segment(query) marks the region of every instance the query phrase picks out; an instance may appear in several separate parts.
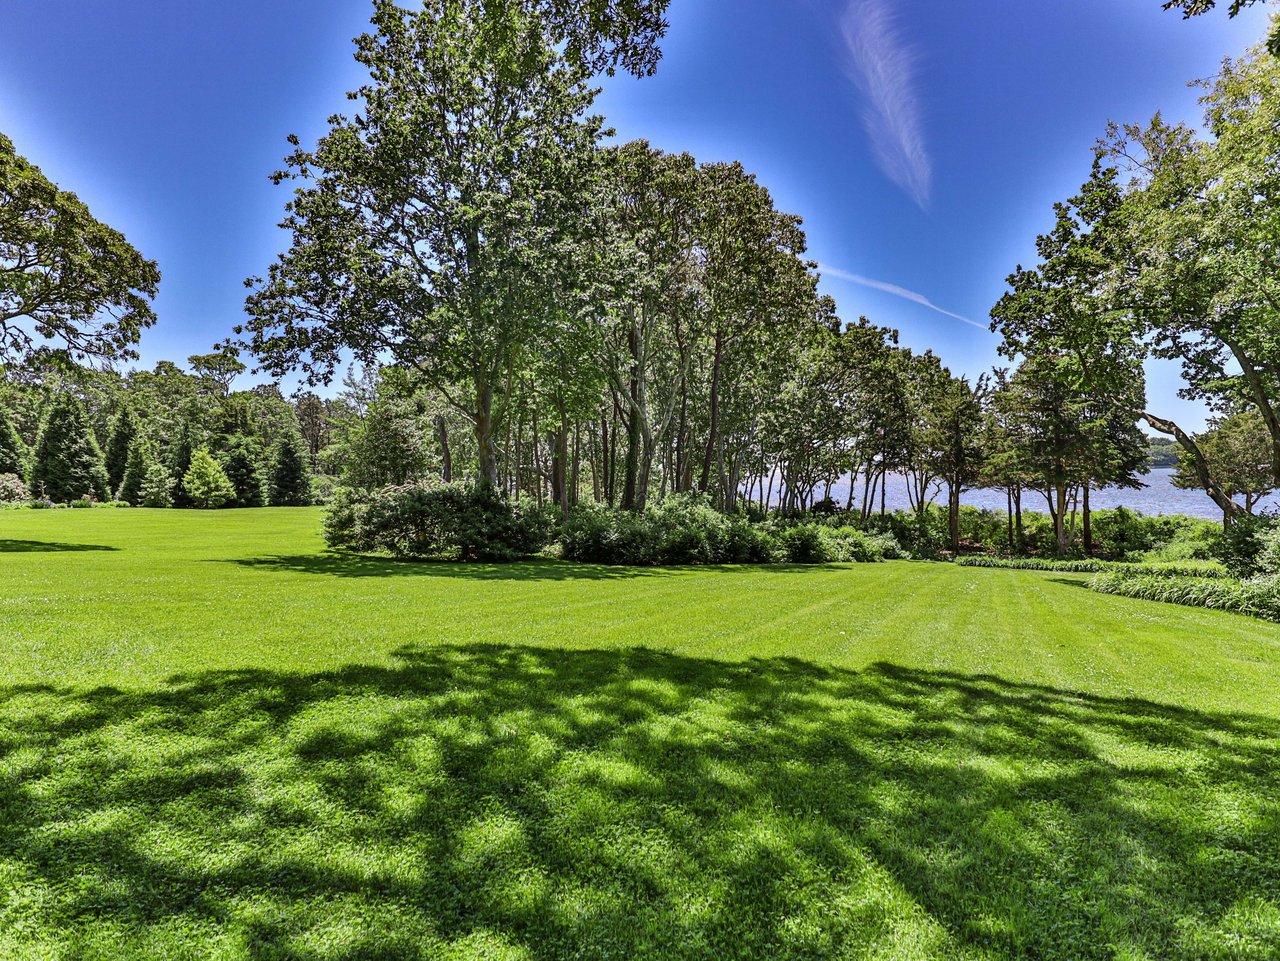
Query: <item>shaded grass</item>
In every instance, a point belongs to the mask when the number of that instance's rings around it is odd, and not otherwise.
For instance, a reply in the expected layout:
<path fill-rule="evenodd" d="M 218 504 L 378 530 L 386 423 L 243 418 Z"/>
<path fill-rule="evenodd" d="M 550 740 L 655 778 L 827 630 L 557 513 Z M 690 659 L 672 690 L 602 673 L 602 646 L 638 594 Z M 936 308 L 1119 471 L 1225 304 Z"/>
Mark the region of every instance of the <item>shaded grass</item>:
<path fill-rule="evenodd" d="M 151 691 L 15 686 L 3 690 L 0 730 L 0 957 L 109 957 L 435 958 L 440 957 L 828 958 L 833 957 L 1270 958 L 1280 944 L 1280 724 L 1268 717 L 1195 711 L 955 673 L 877 665 L 861 673 L 777 657 L 730 664 L 651 651 L 563 651 L 484 645 L 399 651 L 396 664 L 303 675 L 257 670 L 194 673 Z"/>
<path fill-rule="evenodd" d="M 641 572 L 548 562 L 498 567 L 408 564 L 323 554 L 313 511 L 196 512 L 7 512 L 0 536 L 116 546 L 115 552 L 11 553 L 0 566 L 0 958 L 532 959 L 537 958 L 1273 958 L 1280 954 L 1280 628 L 1245 618 L 1092 594 L 1071 576 L 900 563 L 818 569 L 720 568 Z"/>

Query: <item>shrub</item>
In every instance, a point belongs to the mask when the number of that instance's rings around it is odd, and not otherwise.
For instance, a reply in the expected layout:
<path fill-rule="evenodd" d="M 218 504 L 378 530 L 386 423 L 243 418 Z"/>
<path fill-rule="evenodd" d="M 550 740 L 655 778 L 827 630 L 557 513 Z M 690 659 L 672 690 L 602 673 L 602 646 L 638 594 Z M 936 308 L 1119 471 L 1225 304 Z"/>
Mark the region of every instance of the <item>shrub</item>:
<path fill-rule="evenodd" d="M 789 562 L 802 564 L 830 562 L 831 558 L 828 551 L 828 541 L 823 535 L 823 530 L 820 525 L 810 523 L 796 525 L 785 529 L 780 533 L 778 540 L 785 557 Z"/>
<path fill-rule="evenodd" d="M 183 478 L 183 488 L 191 504 L 197 508 L 206 509 L 218 508 L 234 500 L 236 492 L 222 468 L 205 447 L 201 447 L 192 454 L 190 466 Z"/>
<path fill-rule="evenodd" d="M 1280 575 L 1280 526 L 1274 526 L 1258 536 L 1259 549 L 1254 565 L 1259 575 L 1265 576 Z"/>
<path fill-rule="evenodd" d="M 73 508 L 84 509 L 93 508 L 97 502 L 91 498 L 86 496 L 69 502 L 69 507 Z"/>
<path fill-rule="evenodd" d="M 657 547 L 645 519 L 637 515 L 599 505 L 584 505 L 571 511 L 561 530 L 562 557 L 582 562 L 636 566 L 649 566 L 657 563 Z"/>
<path fill-rule="evenodd" d="M 1260 572 L 1260 562 L 1269 532 L 1277 526 L 1277 518 L 1269 515 L 1248 515 L 1233 519 L 1232 523 L 1223 531 L 1217 557 L 1234 576 L 1245 580 Z"/>
<path fill-rule="evenodd" d="M 0 503 L 10 504 L 24 502 L 30 498 L 30 493 L 20 477 L 11 473 L 2 473 L 0 477 Z"/>
<path fill-rule="evenodd" d="M 313 474 L 311 478 L 311 500 L 313 504 L 322 505 L 328 505 L 334 501 L 339 485 L 339 479 L 333 475 L 321 474 Z"/>
<path fill-rule="evenodd" d="M 1116 570 L 1095 577 L 1089 584 L 1092 589 L 1101 593 L 1234 612 L 1280 622 L 1280 576 L 1265 576 L 1242 581 L 1227 578 L 1158 576 L 1151 573 Z"/>
<path fill-rule="evenodd" d="M 338 491 L 324 518 L 324 535 L 331 548 L 389 553 L 397 557 L 476 561 L 509 560 L 539 551 L 550 541 L 553 531 L 549 512 L 511 504 L 504 494 L 489 487 L 473 487 L 467 484 L 425 481 L 387 488 L 374 494 L 344 489 Z"/>
<path fill-rule="evenodd" d="M 746 517 L 724 515 L 714 509 L 699 495 L 676 495 L 656 504 L 643 516 L 598 505 L 576 507 L 563 525 L 561 533 L 562 556 L 575 561 L 636 566 L 744 563 L 767 563 L 775 559 L 777 544 L 766 528 L 751 524 Z"/>
<path fill-rule="evenodd" d="M 157 460 L 151 462 L 145 470 L 139 491 L 140 506 L 151 508 L 170 508 L 174 506 L 173 494 L 175 481 L 165 464 Z"/>

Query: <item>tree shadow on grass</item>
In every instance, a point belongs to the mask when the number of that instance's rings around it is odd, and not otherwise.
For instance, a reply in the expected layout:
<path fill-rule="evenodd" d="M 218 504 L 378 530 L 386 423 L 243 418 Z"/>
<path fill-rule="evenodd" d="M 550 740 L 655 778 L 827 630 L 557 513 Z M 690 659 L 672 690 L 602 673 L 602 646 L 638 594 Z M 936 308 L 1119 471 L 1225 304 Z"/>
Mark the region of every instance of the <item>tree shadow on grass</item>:
<path fill-rule="evenodd" d="M 725 663 L 647 650 L 569 651 L 489 645 L 402 649 L 395 664 L 308 675 L 252 670 L 187 675 L 149 692 L 28 686 L 0 688 L 0 957 L 24 954 L 310 959 L 540 958 L 825 958 L 892 953 L 911 958 L 1158 958 L 1273 957 L 1280 942 L 1280 721 L 1245 714 L 1209 713 L 977 676 L 882 665 L 857 673 L 784 658 Z"/>
<path fill-rule="evenodd" d="M 607 580 L 669 575 L 673 569 L 617 567 L 561 561 L 548 558 L 531 559 L 506 563 L 465 563 L 424 560 L 404 560 L 365 555 L 329 552 L 320 554 L 280 555 L 214 561 L 214 563 L 231 563 L 244 567 L 279 572 L 312 574 L 343 578 L 398 577 L 438 577 L 480 580 Z"/>
<path fill-rule="evenodd" d="M 6 539 L 0 538 L 0 553 L 55 552 L 110 551 L 118 551 L 119 548 L 101 545 L 49 542 L 28 540 Z"/>
<path fill-rule="evenodd" d="M 683 573 L 730 573 L 748 570 L 753 572 L 784 573 L 847 570 L 847 566 L 831 564 L 707 565 L 688 565 L 653 567 L 617 566 L 538 558 L 506 563 L 462 563 L 425 560 L 403 560 L 366 555 L 327 552 L 318 554 L 279 555 L 212 561 L 279 572 L 314 574 L 345 578 L 390 577 L 441 577 L 480 580 L 611 580 L 671 576 Z"/>

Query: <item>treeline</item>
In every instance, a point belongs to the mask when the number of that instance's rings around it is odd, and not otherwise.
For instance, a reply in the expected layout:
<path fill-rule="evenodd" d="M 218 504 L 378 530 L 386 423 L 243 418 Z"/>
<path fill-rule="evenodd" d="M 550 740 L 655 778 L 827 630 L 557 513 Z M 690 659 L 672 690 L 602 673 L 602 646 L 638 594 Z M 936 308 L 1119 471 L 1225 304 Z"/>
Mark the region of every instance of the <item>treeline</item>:
<path fill-rule="evenodd" d="M 354 490 L 375 491 L 433 477 L 556 507 L 563 519 L 584 500 L 643 517 L 652 500 L 696 494 L 724 513 L 844 513 L 862 524 L 884 511 L 887 478 L 905 476 L 913 513 L 923 526 L 935 499 L 944 501 L 951 548 L 960 547 L 960 496 L 979 485 L 1006 492 L 1009 549 L 1025 550 L 1024 500 L 1050 511 L 1058 553 L 1092 545 L 1089 491 L 1103 485 L 1139 485 L 1149 452 L 1138 422 L 1179 444 L 1181 482 L 1202 487 L 1230 522 L 1247 515 L 1280 475 L 1280 276 L 1272 257 L 1280 230 L 1280 61 L 1256 52 L 1224 69 L 1204 90 L 1206 136 L 1162 122 L 1111 130 L 1081 194 L 1057 206 L 1033 268 L 1017 267 L 992 315 L 1010 365 L 973 380 L 953 375 L 933 353 L 907 350 L 894 331 L 863 319 L 847 324 L 820 290 L 799 217 L 783 211 L 744 167 L 612 140 L 594 108 L 593 76 L 654 70 L 665 1 L 627 4 L 631 17 L 604 20 L 558 0 L 426 0 L 413 10 L 380 0 L 355 55 L 369 76 L 315 147 L 293 146 L 275 180 L 293 187 L 283 220 L 291 245 L 251 287 L 236 339 L 207 358 L 215 367 L 245 350 L 275 379 L 298 374 L 310 389 L 349 372 L 338 396 L 285 399 L 272 387 L 232 393 L 215 369 L 129 374 L 119 395 L 143 422 L 136 460 L 143 473 L 167 471 L 177 502 L 195 502 L 186 475 L 198 463 L 195 489 L 237 492 L 226 503 L 303 501 L 302 489 L 256 480 L 296 444 L 309 468 Z M 61 332 L 70 356 L 125 355 L 151 319 L 147 302 L 159 275 L 117 236 L 118 261 L 63 258 L 59 263 L 111 265 L 121 291 L 90 306 L 128 317 L 95 341 L 71 322 Z M 1181 362 L 1188 396 L 1208 402 L 1216 419 L 1198 438 L 1147 406 L 1142 364 L 1153 357 Z M 124 403 L 99 403 L 76 383 L 107 468 L 106 493 L 125 479 L 112 435 Z M 25 408 L 15 415 L 36 451 L 36 418 Z M 40 263 L 40 217 L 32 215 L 31 262 Z M 192 390 L 200 401 L 156 390 L 159 382 Z M 852 479 L 844 504 L 830 498 L 844 477 Z M 28 182 L 39 173 L 9 153 Z M 4 344 L 10 352 L 34 349 L 20 338 Z"/>
<path fill-rule="evenodd" d="M 1070 548 L 1070 518 L 1079 512 L 1085 549 L 1090 539 L 1088 491 L 1103 484 L 1136 485 L 1149 455 L 1137 421 L 1178 440 L 1190 472 L 1230 519 L 1250 508 L 1257 485 L 1227 462 L 1239 452 L 1224 444 L 1218 453 L 1146 407 L 1142 361 L 1152 356 L 1182 359 L 1190 393 L 1214 404 L 1221 430 L 1259 417 L 1274 443 L 1270 482 L 1280 466 L 1280 419 L 1273 408 L 1277 327 L 1264 251 L 1249 237 L 1226 234 L 1269 224 L 1273 152 L 1246 146 L 1276 139 L 1276 61 L 1256 54 L 1225 70 L 1206 95 L 1212 144 L 1157 119 L 1148 130 L 1114 131 L 1082 196 L 1058 206 L 1052 231 L 1039 239 L 1040 267 L 1016 271 L 993 315 L 1014 368 L 971 381 L 953 376 L 934 355 L 903 349 L 893 331 L 862 321 L 846 325 L 818 290 L 799 218 L 777 210 L 767 190 L 738 164 L 704 163 L 638 143 L 607 145 L 583 66 L 555 40 L 540 6 L 428 2 L 414 12 L 380 3 L 356 58 L 370 70 L 353 117 L 337 117 L 313 150 L 296 145 L 277 178 L 295 187 L 284 222 L 292 245 L 252 287 L 242 341 L 273 373 L 328 380 L 351 355 L 370 368 L 387 365 L 429 411 L 442 475 L 555 502 L 564 514 L 582 497 L 642 514 L 650 498 L 698 490 L 728 513 L 744 500 L 794 513 L 825 504 L 839 477 L 857 477 L 859 510 L 869 516 L 891 472 L 906 476 L 914 511 L 945 495 L 955 547 L 960 495 L 974 485 L 1005 489 L 1015 550 L 1024 494 L 1038 491 L 1053 516 L 1060 553 Z M 519 41 L 499 48 L 490 42 L 495 32 Z"/>
<path fill-rule="evenodd" d="M 333 403 L 311 394 L 288 400 L 274 384 L 233 391 L 230 385 L 246 366 L 226 351 L 189 357 L 189 370 L 164 360 L 151 371 L 111 372 L 79 368 L 6 370 L 0 386 L 0 499 L 41 505 L 116 502 L 149 507 L 295 506 L 314 503 L 313 469 L 338 417 Z"/>

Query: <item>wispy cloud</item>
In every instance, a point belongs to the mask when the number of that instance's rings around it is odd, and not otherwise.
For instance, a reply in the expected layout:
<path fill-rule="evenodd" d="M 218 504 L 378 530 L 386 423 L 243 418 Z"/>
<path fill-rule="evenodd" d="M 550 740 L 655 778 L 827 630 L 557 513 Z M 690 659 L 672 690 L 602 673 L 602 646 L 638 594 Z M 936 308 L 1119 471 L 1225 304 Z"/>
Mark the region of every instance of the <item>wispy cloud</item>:
<path fill-rule="evenodd" d="M 884 174 L 901 188 L 922 208 L 927 206 L 931 190 L 932 166 L 924 143 L 920 106 L 915 93 L 916 55 L 901 37 L 891 3 L 886 0 L 850 0 L 839 22 L 848 55 L 845 66 L 864 99 L 863 122 L 871 141 L 876 162 Z"/>
<path fill-rule="evenodd" d="M 981 330 L 988 331 L 988 326 L 964 316 L 947 310 L 935 304 L 922 294 L 894 284 L 877 280 L 821 264 L 818 264 L 819 270 L 824 274 L 858 285 L 883 292 L 912 302 Z"/>

